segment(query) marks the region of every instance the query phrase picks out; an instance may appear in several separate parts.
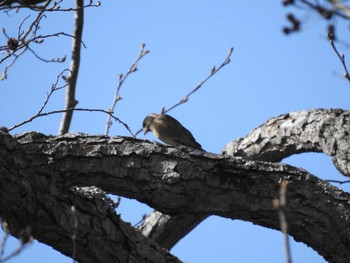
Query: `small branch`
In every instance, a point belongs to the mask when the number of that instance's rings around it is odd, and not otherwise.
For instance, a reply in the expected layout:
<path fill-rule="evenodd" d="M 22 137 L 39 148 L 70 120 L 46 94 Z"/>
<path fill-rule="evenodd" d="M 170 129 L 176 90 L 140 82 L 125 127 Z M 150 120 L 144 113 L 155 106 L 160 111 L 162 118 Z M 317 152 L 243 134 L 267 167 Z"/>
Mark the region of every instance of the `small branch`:
<path fill-rule="evenodd" d="M 20 53 L 21 54 L 15 55 L 13 56 L 15 57 L 13 61 L 5 67 L 1 74 L 0 79 L 0 80 L 4 80 L 7 79 L 7 72 L 10 67 L 12 67 L 17 60 L 26 50 L 27 49 L 23 49 Z M 1 60 L 0 63 L 1 65 Z"/>
<path fill-rule="evenodd" d="M 341 185 L 344 184 L 350 183 L 350 180 L 341 181 L 337 180 L 325 180 L 326 182 L 333 183 L 337 183 Z"/>
<path fill-rule="evenodd" d="M 13 130 L 30 122 L 31 122 L 37 118 L 54 114 L 61 113 L 65 113 L 69 111 L 79 111 L 96 112 L 100 112 L 105 113 L 109 115 L 117 122 L 118 122 L 124 126 L 135 139 L 135 136 L 130 129 L 128 125 L 112 114 L 114 113 L 112 112 L 100 109 L 77 108 L 73 108 L 48 112 L 43 112 L 49 101 L 49 100 L 55 91 L 65 88 L 68 84 L 66 84 L 62 86 L 57 87 L 60 79 L 66 71 L 69 71 L 69 69 L 64 69 L 57 77 L 55 83 L 52 84 L 50 91 L 47 95 L 47 96 L 43 104 L 37 113 L 28 119 L 17 124 L 8 129 L 8 131 L 9 131 Z"/>
<path fill-rule="evenodd" d="M 65 62 L 66 58 L 66 56 L 65 56 L 61 58 L 52 59 L 48 60 L 41 57 L 32 49 L 28 46 L 28 50 L 38 59 L 44 62 L 49 63 L 61 63 Z"/>
<path fill-rule="evenodd" d="M 30 122 L 37 118 L 54 114 L 61 113 L 65 113 L 68 111 L 76 111 L 95 112 L 100 112 L 105 113 L 109 115 L 116 121 L 123 125 L 135 139 L 136 137 L 132 132 L 128 125 L 122 121 L 117 117 L 113 115 L 113 112 L 110 112 L 106 110 L 100 109 L 80 108 L 72 108 L 70 109 L 58 110 L 37 114 L 33 116 L 27 120 L 24 121 L 9 128 L 8 131 L 9 131 L 13 130 Z"/>
<path fill-rule="evenodd" d="M 286 194 L 288 182 L 286 181 L 282 181 L 281 185 L 280 183 L 279 200 L 274 198 L 273 203 L 274 207 L 278 210 L 279 219 L 280 219 L 281 230 L 284 236 L 284 245 L 286 257 L 286 262 L 288 263 L 292 263 L 290 248 L 289 242 L 288 229 L 288 225 L 286 219 L 285 213 L 286 205 Z"/>
<path fill-rule="evenodd" d="M 57 85 L 61 76 L 62 76 L 64 72 L 68 71 L 70 70 L 66 69 L 64 70 L 57 76 L 56 81 L 52 86 L 50 92 L 47 96 L 46 101 L 45 99 L 44 103 L 38 112 L 37 115 L 42 113 L 42 112 L 46 106 L 51 96 L 55 91 L 63 88 L 66 87 L 67 84 L 61 87 L 57 87 Z"/>
<path fill-rule="evenodd" d="M 4 234 L 2 240 L 0 244 L 0 262 L 2 262 L 2 259 L 5 252 L 5 248 L 7 240 L 9 236 L 8 226 L 7 222 L 3 221 L 5 222 L 2 222 L 2 229 L 4 230 L 3 232 Z"/>
<path fill-rule="evenodd" d="M 228 54 L 225 59 L 219 67 L 217 68 L 214 66 L 211 70 L 210 74 L 203 80 L 188 94 L 177 103 L 168 109 L 162 108 L 161 113 L 166 113 L 170 111 L 180 105 L 186 103 L 191 95 L 201 88 L 204 83 L 205 83 L 218 72 L 225 66 L 229 64 L 230 62 L 230 58 L 232 54 L 234 49 L 231 47 L 228 52 Z M 135 135 L 137 136 L 142 130 L 141 128 L 139 131 L 137 131 Z"/>
<path fill-rule="evenodd" d="M 150 52 L 149 50 L 145 50 L 145 44 L 141 42 L 141 50 L 133 64 L 130 67 L 128 71 L 127 71 L 125 75 L 121 74 L 118 75 L 118 84 L 114 98 L 111 108 L 107 111 L 113 112 L 118 101 L 122 99 L 120 95 L 120 90 L 123 84 L 130 74 L 131 74 L 137 71 L 137 63 L 146 55 Z M 108 115 L 106 123 L 106 126 L 105 135 L 109 135 L 109 130 L 112 124 L 110 115 Z"/>
<path fill-rule="evenodd" d="M 37 11 L 54 12 L 66 12 L 75 11 L 82 8 L 93 7 L 100 7 L 102 2 L 98 1 L 95 4 L 93 0 L 90 0 L 90 3 L 81 7 L 77 8 L 78 7 L 72 8 L 63 8 L 60 4 L 64 1 L 62 0 L 58 1 L 54 1 L 52 7 L 48 7 L 33 5 L 24 5 L 19 3 L 19 5 L 7 6 L 1 6 L 7 1 L 1 2 L 0 0 L 0 10 L 7 10 L 16 9 L 16 10 L 25 8 L 29 9 L 33 11 Z M 39 2 L 43 2 L 46 0 L 42 0 Z"/>
<path fill-rule="evenodd" d="M 32 32 L 32 31 L 35 26 L 35 31 L 34 29 L 33 34 L 36 34 L 37 29 L 38 31 L 38 26 L 41 20 L 45 15 L 44 16 L 44 11 L 40 11 L 34 20 L 30 25 L 26 33 L 22 34 L 21 35 L 21 39 L 24 40 L 26 39 L 28 35 Z M 44 6 L 45 8 L 50 4 L 51 0 L 47 0 L 46 4 Z M 24 22 L 23 20 L 22 24 Z M 20 32 L 19 33 L 20 35 Z"/>
<path fill-rule="evenodd" d="M 225 66 L 230 63 L 230 58 L 232 54 L 234 49 L 231 47 L 229 50 L 227 57 L 225 59 L 219 67 L 217 68 L 214 66 L 211 70 L 210 74 L 195 87 L 192 91 L 179 101 L 179 102 L 168 109 L 163 108 L 162 111 L 162 113 L 166 113 L 170 111 L 180 105 L 187 102 L 190 96 L 203 86 L 202 85 L 206 82 L 213 76 L 218 72 Z"/>
<path fill-rule="evenodd" d="M 84 6 L 84 0 L 76 0 L 76 6 L 77 10 L 75 12 L 75 26 L 73 34 L 74 36 L 72 46 L 73 44 L 72 51 L 72 56 L 70 68 L 70 74 L 67 78 L 66 96 L 65 103 L 65 109 L 70 109 L 75 107 L 79 103 L 75 98 L 75 93 L 80 63 L 81 44 L 83 28 L 84 16 L 84 8 L 79 8 Z M 59 129 L 59 135 L 67 133 L 69 129 L 72 119 L 73 113 L 74 112 L 70 110 L 65 112 L 62 117 Z"/>
<path fill-rule="evenodd" d="M 24 228 L 18 233 L 20 241 L 20 245 L 11 253 L 5 257 L 2 257 L 4 253 L 4 244 L 1 244 L 0 261 L 0 263 L 3 263 L 13 258 L 21 253 L 27 245 L 32 243 L 33 239 L 32 235 L 31 234 L 31 229 L 29 226 Z M 5 235 L 3 239 L 3 242 L 6 242 L 7 239 L 9 234 L 7 233 L 9 232 L 5 231 Z M 6 223 L 5 223 L 6 225 L 8 224 Z"/>
<path fill-rule="evenodd" d="M 345 61 L 345 55 L 343 54 L 341 55 L 337 49 L 334 43 L 334 35 L 330 30 L 327 35 L 331 45 L 333 49 L 337 55 L 341 62 L 345 71 L 344 76 L 350 83 L 350 75 L 347 68 Z"/>

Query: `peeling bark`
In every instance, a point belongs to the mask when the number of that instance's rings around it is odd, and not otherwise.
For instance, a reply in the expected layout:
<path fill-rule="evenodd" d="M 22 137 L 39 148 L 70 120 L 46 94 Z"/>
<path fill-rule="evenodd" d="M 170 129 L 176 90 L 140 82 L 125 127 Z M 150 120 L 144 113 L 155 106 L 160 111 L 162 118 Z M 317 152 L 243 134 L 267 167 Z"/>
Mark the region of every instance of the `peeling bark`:
<path fill-rule="evenodd" d="M 71 255 L 71 227 L 66 226 L 71 216 L 70 205 L 77 207 L 79 221 L 77 233 L 77 259 L 87 258 L 102 259 L 97 262 L 111 262 L 104 257 L 118 257 L 119 262 L 129 262 L 130 255 L 141 258 L 145 261 L 146 253 L 148 262 L 176 262 L 176 258 L 172 257 L 152 242 L 143 238 L 140 234 L 118 218 L 107 204 L 95 199 L 85 199 L 70 189 L 76 186 L 96 186 L 106 192 L 136 199 L 149 205 L 160 212 L 174 216 L 178 216 L 184 213 L 198 216 L 217 215 L 228 218 L 246 220 L 269 228 L 280 229 L 277 213 L 272 205 L 272 200 L 278 197 L 279 184 L 283 179 L 288 181 L 288 217 L 290 236 L 310 246 L 330 262 L 346 262 L 350 260 L 349 251 L 350 246 L 348 220 L 350 214 L 349 195 L 300 169 L 287 165 L 245 160 L 238 157 L 231 158 L 184 149 L 161 146 L 130 138 L 110 138 L 102 136 L 70 135 L 55 137 L 34 133 L 23 134 L 14 138 L 3 132 L 0 136 L 0 216 L 9 223 L 12 232 L 17 233 L 22 228 L 30 224 L 34 237 L 66 254 Z M 151 255 L 161 258 L 154 261 Z M 98 202 L 104 203 L 99 207 Z"/>

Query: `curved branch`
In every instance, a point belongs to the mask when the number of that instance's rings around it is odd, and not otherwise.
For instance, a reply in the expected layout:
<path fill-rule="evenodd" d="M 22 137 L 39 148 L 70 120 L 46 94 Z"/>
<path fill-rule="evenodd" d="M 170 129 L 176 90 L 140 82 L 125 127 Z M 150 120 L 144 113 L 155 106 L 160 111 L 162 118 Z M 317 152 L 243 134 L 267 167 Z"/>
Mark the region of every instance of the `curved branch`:
<path fill-rule="evenodd" d="M 341 109 L 312 109 L 284 114 L 269 120 L 255 129 L 245 137 L 233 141 L 227 144 L 223 150 L 223 153 L 230 156 L 240 156 L 248 159 L 278 162 L 287 157 L 294 154 L 306 152 L 322 152 L 333 157 L 332 160 L 337 169 L 344 175 L 350 177 L 349 153 L 350 145 L 350 139 L 349 135 L 350 125 L 350 111 L 346 111 Z"/>
<path fill-rule="evenodd" d="M 180 262 L 177 258 L 171 255 L 151 240 L 146 238 L 136 231 L 127 223 L 123 222 L 115 212 L 109 200 L 102 191 L 93 187 L 89 188 L 74 187 L 69 189 L 61 182 L 55 181 L 52 176 L 39 176 L 41 168 L 29 165 L 33 156 L 28 156 L 26 151 L 20 149 L 18 142 L 8 135 L 4 134 L 0 130 L 0 218 L 6 221 L 10 229 L 11 234 L 21 239 L 23 229 L 30 229 L 30 234 L 36 239 L 51 246 L 64 254 L 81 262 L 93 263 L 100 262 L 152 262 L 157 263 Z M 39 134 L 33 134 L 32 139 L 45 139 Z M 42 167 L 48 172 L 51 164 L 46 163 L 46 168 Z M 74 206 L 74 215 L 71 211 Z"/>
<path fill-rule="evenodd" d="M 223 153 L 230 156 L 240 156 L 252 160 L 257 160 L 277 162 L 293 154 L 304 152 L 323 152 L 329 155 L 334 156 L 333 161 L 337 168 L 345 175 L 349 175 L 350 171 L 348 149 L 350 149 L 348 132 L 350 127 L 350 112 L 337 109 L 328 110 L 322 109 L 314 109 L 314 110 L 294 112 L 273 118 L 255 129 L 245 137 L 236 140 L 227 144 L 224 149 Z M 169 249 L 201 222 L 206 217 L 189 214 L 173 217 L 161 217 L 153 212 L 139 227 L 143 234 L 155 240 L 156 242 Z M 168 225 L 175 226 L 171 228 L 164 227 Z M 151 230 L 149 226 L 153 226 Z"/>
<path fill-rule="evenodd" d="M 31 180 L 44 183 L 40 187 L 56 192 L 57 187 L 63 185 L 68 189 L 74 186 L 97 186 L 107 192 L 136 199 L 151 206 L 160 212 L 174 216 L 184 213 L 204 216 L 213 214 L 228 218 L 245 220 L 270 228 L 279 229 L 278 215 L 272 204 L 272 200 L 278 197 L 279 185 L 282 180 L 288 181 L 287 203 L 285 209 L 289 225 L 289 232 L 296 240 L 301 241 L 315 249 L 327 260 L 333 262 L 346 262 L 350 260 L 348 250 L 350 238 L 347 232 L 348 226 L 347 219 L 350 215 L 349 195 L 300 169 L 287 165 L 244 160 L 240 158 L 225 158 L 221 156 L 205 153 L 203 157 L 197 150 L 193 152 L 186 148 L 179 150 L 172 147 L 161 146 L 130 138 L 110 138 L 102 136 L 70 135 L 58 137 L 50 137 L 35 133 L 28 133 L 17 137 L 14 142 L 8 134 L 0 136 L 0 141 L 7 146 L 1 148 L 1 178 L 8 178 L 12 183 L 0 182 L 0 187 L 10 187 L 15 182 L 35 191 L 34 186 L 22 182 L 21 176 L 29 177 L 28 172 L 32 170 Z M 11 195 L 6 195 L 7 202 L 0 205 L 6 209 L 0 211 L 3 218 L 7 219 L 6 211 L 13 206 L 7 207 L 11 200 Z M 21 198 L 21 196 L 11 194 L 13 198 Z M 59 225 L 63 221 L 58 221 L 54 224 Z M 46 207 L 50 211 L 53 207 Z M 4 195 L 2 190 L 0 195 Z"/>

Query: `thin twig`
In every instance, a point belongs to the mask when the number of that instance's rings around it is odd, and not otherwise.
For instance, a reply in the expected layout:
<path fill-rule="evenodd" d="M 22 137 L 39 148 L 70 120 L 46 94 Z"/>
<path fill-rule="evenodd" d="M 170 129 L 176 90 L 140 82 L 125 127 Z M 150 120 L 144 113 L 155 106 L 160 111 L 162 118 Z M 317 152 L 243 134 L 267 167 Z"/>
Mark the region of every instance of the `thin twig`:
<path fill-rule="evenodd" d="M 122 99 L 120 95 L 120 90 L 123 84 L 130 74 L 131 74 L 137 71 L 137 63 L 146 55 L 150 52 L 149 50 L 145 50 L 145 44 L 141 42 L 141 50 L 133 64 L 130 67 L 128 71 L 127 71 L 124 76 L 121 72 L 118 76 L 118 83 L 116 91 L 113 102 L 111 108 L 107 111 L 113 112 L 118 101 Z M 109 135 L 109 130 L 112 124 L 110 114 L 107 118 L 106 124 L 105 135 Z"/>
<path fill-rule="evenodd" d="M 217 68 L 214 66 L 211 70 L 210 74 L 203 80 L 188 94 L 177 103 L 168 109 L 165 109 L 163 106 L 161 113 L 166 113 L 170 111 L 180 105 L 187 102 L 190 96 L 203 86 L 202 85 L 206 82 L 219 71 L 225 66 L 230 63 L 230 58 L 232 54 L 234 49 L 231 47 L 229 50 L 227 57 L 225 59 L 219 67 Z"/>
<path fill-rule="evenodd" d="M 34 20 L 30 25 L 27 31 L 23 34 L 21 34 L 21 39 L 25 40 L 27 37 L 32 31 L 33 27 L 38 28 L 38 24 L 41 20 L 44 15 L 44 12 L 46 11 L 40 11 L 37 16 Z M 46 4 L 45 5 L 44 4 L 45 8 L 50 4 L 51 0 L 47 0 Z M 34 32 L 35 34 L 35 31 Z"/>
<path fill-rule="evenodd" d="M 49 63 L 61 63 L 65 62 L 66 58 L 66 56 L 64 56 L 61 58 L 49 59 L 51 60 L 45 59 L 41 57 L 32 49 L 28 46 L 28 50 L 38 59 L 44 62 Z"/>
<path fill-rule="evenodd" d="M 20 254 L 28 244 L 31 244 L 33 240 L 33 237 L 31 233 L 31 228 L 28 226 L 19 231 L 18 236 L 19 234 L 20 244 L 20 245 L 11 253 L 5 257 L 2 257 L 4 252 L 3 250 L 1 251 L 0 258 L 0 263 L 6 262 L 7 261 Z M 7 236 L 4 236 L 4 240 L 2 241 L 6 241 L 7 237 L 8 237 L 8 233 L 7 232 L 5 233 Z"/>
<path fill-rule="evenodd" d="M 25 248 L 26 244 L 20 243 L 19 247 L 10 254 L 5 257 L 2 259 L 0 259 L 0 263 L 3 263 L 7 261 L 20 254 L 24 248 Z"/>
<path fill-rule="evenodd" d="M 62 113 L 66 113 L 68 111 L 76 111 L 95 112 L 101 112 L 109 115 L 117 122 L 118 122 L 124 126 L 135 139 L 136 137 L 131 130 L 127 124 L 119 119 L 119 118 L 113 115 L 113 112 L 110 112 L 106 110 L 101 109 L 83 108 L 72 108 L 70 109 L 58 110 L 37 114 L 26 120 L 9 128 L 8 131 L 9 131 L 13 130 L 30 122 L 37 118 L 54 114 Z"/>
<path fill-rule="evenodd" d="M 89 4 L 85 5 L 82 7 L 76 8 L 78 7 L 72 8 L 63 8 L 60 4 L 64 1 L 62 0 L 58 1 L 54 1 L 52 7 L 48 7 L 33 5 L 29 6 L 18 4 L 20 5 L 6 6 L 1 6 L 4 3 L 0 2 L 0 12 L 2 10 L 6 10 L 17 9 L 15 10 L 26 8 L 24 9 L 29 9 L 33 11 L 37 11 L 54 12 L 66 12 L 75 11 L 78 9 L 82 8 L 95 7 L 100 7 L 102 2 L 98 1 L 95 3 L 91 0 Z"/>
<path fill-rule="evenodd" d="M 334 9 L 335 8 L 330 9 L 330 8 L 328 9 L 318 4 L 314 4 L 307 0 L 301 0 L 299 1 L 303 3 L 307 6 L 317 12 L 321 15 L 324 16 L 321 11 L 328 11 L 330 13 L 340 17 L 347 20 L 350 18 L 347 15 L 343 14 L 340 12 Z M 333 6 L 334 8 L 334 5 Z"/>
<path fill-rule="evenodd" d="M 65 109 L 70 109 L 75 107 L 79 103 L 75 98 L 76 85 L 77 81 L 80 63 L 81 47 L 82 34 L 83 30 L 84 14 L 84 8 L 79 8 L 83 6 L 84 6 L 84 0 L 76 0 L 76 7 L 78 8 L 75 12 L 75 23 L 73 35 L 74 35 L 72 46 L 72 55 L 70 67 L 70 74 L 67 78 L 68 85 L 66 88 Z M 65 112 L 62 117 L 60 125 L 58 134 L 62 135 L 68 132 L 72 119 L 73 113 L 74 112 L 70 110 Z"/>
<path fill-rule="evenodd" d="M 40 28 L 39 23 L 46 17 L 45 12 L 50 11 L 57 9 L 63 10 L 60 4 L 63 0 L 57 1 L 45 0 L 45 4 L 39 7 L 37 11 L 39 11 L 31 22 L 26 30 L 21 30 L 27 22 L 31 15 L 24 18 L 21 22 L 18 28 L 17 38 L 14 38 L 7 35 L 5 29 L 3 29 L 3 33 L 8 40 L 8 44 L 0 47 L 0 51 L 7 51 L 4 55 L 0 60 L 0 64 L 9 58 L 14 57 L 12 62 L 5 67 L 1 75 L 1 80 L 7 79 L 7 72 L 9 68 L 13 66 L 20 56 L 24 54 L 28 50 L 33 53 L 34 56 L 40 60 L 46 62 L 56 62 L 60 63 L 65 61 L 65 56 L 60 58 L 46 59 L 39 56 L 36 51 L 29 47 L 29 44 L 34 43 L 42 44 L 45 38 L 49 38 L 57 36 L 68 36 L 74 39 L 77 35 L 72 35 L 62 32 L 58 32 L 53 34 L 45 35 L 37 35 Z M 93 6 L 99 6 L 101 3 L 94 4 L 92 0 L 90 0 L 90 4 L 74 9 L 75 11 L 82 10 L 86 7 Z M 10 40 L 16 41 L 16 45 L 9 45 Z M 86 48 L 85 44 L 80 38 L 76 41 L 80 41 L 82 45 Z M 74 11 L 70 8 L 65 11 Z M 9 9 L 12 9 L 12 6 L 9 6 Z M 27 8 L 30 6 L 24 6 Z M 50 8 L 48 7 L 53 4 Z"/>
<path fill-rule="evenodd" d="M 46 99 L 37 114 L 41 114 L 44 109 L 46 106 L 52 94 L 56 91 L 65 87 L 66 87 L 67 84 L 61 87 L 57 87 L 59 80 L 63 74 L 67 71 L 69 71 L 70 70 L 66 69 L 64 70 L 57 76 L 56 81 L 52 86 L 50 91 L 46 98 Z"/>
<path fill-rule="evenodd" d="M 330 32 L 328 32 L 328 38 L 333 49 L 337 55 L 341 62 L 345 71 L 344 76 L 350 83 L 350 75 L 347 68 L 345 61 L 345 55 L 343 54 L 341 55 L 337 49 L 334 43 L 334 34 Z"/>
<path fill-rule="evenodd" d="M 5 248 L 7 240 L 7 239 L 9 236 L 9 235 L 8 231 L 4 231 L 4 236 L 2 238 L 0 245 L 0 262 L 2 262 L 2 258 L 5 253 Z M 7 225 L 7 223 L 4 222 L 2 223 Z"/>
<path fill-rule="evenodd" d="M 188 101 L 190 96 L 202 87 L 203 84 L 205 83 L 219 71 L 225 66 L 229 64 L 230 62 L 230 58 L 233 52 L 233 47 L 231 47 L 228 52 L 228 54 L 225 59 L 219 67 L 217 68 L 214 66 L 211 70 L 209 75 L 205 78 L 188 94 L 177 103 L 168 109 L 165 109 L 164 106 L 161 110 L 161 113 L 166 113 L 170 111 L 180 105 L 187 102 Z M 137 136 L 142 130 L 143 129 L 141 129 L 137 131 L 135 135 Z"/>
<path fill-rule="evenodd" d="M 31 122 L 37 118 L 54 114 L 61 113 L 65 113 L 68 111 L 77 111 L 96 112 L 100 112 L 105 113 L 109 115 L 117 122 L 121 124 L 128 130 L 131 135 L 135 138 L 135 136 L 132 132 L 128 125 L 122 121 L 117 117 L 113 115 L 113 112 L 108 111 L 100 109 L 77 108 L 73 108 L 61 110 L 57 110 L 43 113 L 43 111 L 47 105 L 53 93 L 58 90 L 65 88 L 68 84 L 63 85 L 58 87 L 58 84 L 60 79 L 63 75 L 66 72 L 70 70 L 68 69 L 64 69 L 57 77 L 55 83 L 52 84 L 50 91 L 47 95 L 47 96 L 43 104 L 36 114 L 31 117 L 28 119 L 20 123 L 16 124 L 7 130 L 9 131 L 13 130 L 30 122 Z"/>
<path fill-rule="evenodd" d="M 286 194 L 288 182 L 286 181 L 282 181 L 280 185 L 279 197 L 279 201 L 278 199 L 274 199 L 273 202 L 274 207 L 278 210 L 279 220 L 280 220 L 281 230 L 284 236 L 284 245 L 286 257 L 286 262 L 288 263 L 292 263 L 290 247 L 289 241 L 288 230 L 288 226 L 285 214 L 286 204 Z"/>
<path fill-rule="evenodd" d="M 15 57 L 11 63 L 6 66 L 1 74 L 0 79 L 1 80 L 3 80 L 7 78 L 7 72 L 10 67 L 12 67 L 17 60 L 26 50 L 27 49 L 24 49 L 20 52 L 21 53 L 13 56 Z M 0 63 L 1 65 L 1 60 Z"/>
<path fill-rule="evenodd" d="M 350 183 L 350 180 L 341 181 L 337 180 L 325 180 L 326 182 L 333 183 L 337 183 L 341 185 L 344 184 Z"/>

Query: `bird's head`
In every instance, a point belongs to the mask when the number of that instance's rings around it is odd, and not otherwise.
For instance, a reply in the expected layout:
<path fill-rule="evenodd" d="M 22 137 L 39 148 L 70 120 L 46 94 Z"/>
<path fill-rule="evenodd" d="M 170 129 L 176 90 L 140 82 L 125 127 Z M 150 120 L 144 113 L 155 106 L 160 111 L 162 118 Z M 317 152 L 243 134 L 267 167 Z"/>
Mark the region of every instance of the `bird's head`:
<path fill-rule="evenodd" d="M 151 126 L 153 121 L 156 116 L 157 118 L 157 114 L 152 113 L 148 115 L 144 120 L 142 125 L 143 129 L 144 135 L 148 133 L 150 130 L 151 132 Z"/>

